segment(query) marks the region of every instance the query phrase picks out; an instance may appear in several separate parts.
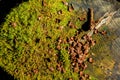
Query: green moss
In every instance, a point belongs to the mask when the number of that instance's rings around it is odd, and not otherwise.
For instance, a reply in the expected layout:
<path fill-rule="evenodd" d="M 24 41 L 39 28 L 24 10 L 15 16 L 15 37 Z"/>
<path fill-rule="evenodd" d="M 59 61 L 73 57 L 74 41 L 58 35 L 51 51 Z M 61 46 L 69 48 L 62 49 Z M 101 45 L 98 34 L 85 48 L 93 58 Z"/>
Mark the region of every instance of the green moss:
<path fill-rule="evenodd" d="M 0 57 L 1 63 L 0 61 L 0 66 L 5 68 L 5 70 L 16 78 L 22 80 L 34 80 L 36 79 L 41 80 L 39 79 L 46 80 L 61 80 L 65 80 L 71 77 L 77 80 L 78 78 L 77 74 L 73 73 L 70 69 L 70 64 L 69 55 L 65 49 L 64 48 L 70 45 L 66 44 L 61 44 L 62 48 L 60 52 L 61 59 L 64 63 L 64 67 L 66 71 L 66 73 L 60 73 L 60 72 L 56 70 L 56 66 L 58 57 L 55 55 L 58 54 L 58 50 L 56 50 L 56 45 L 58 37 L 62 36 L 63 39 L 66 39 L 66 37 L 74 36 L 76 29 L 72 29 L 67 26 L 69 20 L 76 16 L 75 15 L 74 11 L 70 13 L 67 9 L 67 6 L 63 5 L 63 3 L 59 0 L 46 0 L 46 2 L 47 6 L 42 6 L 42 1 L 40 0 L 30 0 L 30 1 L 22 3 L 17 7 L 11 10 L 10 14 L 7 15 L 6 20 L 1 26 L 0 29 Z M 56 23 L 56 19 L 60 19 L 60 23 Z M 49 68 L 50 67 L 54 68 L 54 71 L 50 71 Z M 61 9 L 62 13 L 63 14 L 58 14 L 59 9 L 60 11 Z M 80 26 L 79 21 L 75 24 Z"/>
<path fill-rule="evenodd" d="M 57 40 L 60 37 L 65 40 L 67 38 L 75 35 L 75 33 L 81 26 L 84 22 L 83 21 L 79 21 L 78 18 L 83 13 L 74 11 L 70 12 L 68 11 L 67 6 L 63 5 L 62 0 L 45 0 L 46 6 L 42 6 L 42 0 L 30 0 L 30 1 L 22 3 L 17 7 L 11 10 L 10 14 L 7 15 L 6 20 L 0 27 L 0 66 L 4 68 L 5 70 L 16 78 L 22 80 L 37 80 L 35 79 L 42 80 L 66 80 L 69 78 L 73 78 L 73 80 L 77 80 L 79 79 L 78 74 L 71 71 L 70 66 L 70 62 L 69 55 L 66 49 L 65 48 L 69 46 L 69 45 L 65 43 L 61 44 L 61 49 L 59 52 L 56 48 Z M 105 57 L 108 58 L 102 60 L 103 56 L 106 56 L 109 52 L 108 53 L 109 48 L 103 44 L 107 44 L 103 42 L 102 41 L 102 36 L 96 34 L 93 38 L 97 41 L 97 45 L 96 46 L 92 48 L 91 52 L 95 53 L 96 56 L 94 56 L 95 61 L 95 66 L 94 66 L 88 65 L 88 69 L 84 73 L 89 73 L 91 76 L 91 80 L 99 80 L 95 78 L 97 78 L 104 79 L 104 74 L 100 67 L 96 66 L 100 64 L 98 63 L 103 63 L 102 67 L 103 65 L 104 67 L 107 61 L 111 66 L 110 65 L 110 70 L 112 68 L 114 64 L 113 63 L 110 56 Z M 63 67 L 64 67 L 66 72 L 64 73 L 59 72 L 56 68 L 58 57 L 63 63 Z M 69 21 L 72 21 L 74 25 L 78 26 L 77 27 L 76 29 L 68 27 L 67 25 Z M 87 32 L 80 32 L 82 33 L 78 36 L 80 37 Z M 53 67 L 54 71 L 50 71 L 49 67 Z M 62 10 L 62 14 L 58 14 L 58 11 Z M 56 19 L 60 20 L 60 22 L 58 21 L 57 23 Z M 59 57 L 56 55 L 60 55 Z M 103 78 L 100 77 L 101 76 L 103 77 Z"/>

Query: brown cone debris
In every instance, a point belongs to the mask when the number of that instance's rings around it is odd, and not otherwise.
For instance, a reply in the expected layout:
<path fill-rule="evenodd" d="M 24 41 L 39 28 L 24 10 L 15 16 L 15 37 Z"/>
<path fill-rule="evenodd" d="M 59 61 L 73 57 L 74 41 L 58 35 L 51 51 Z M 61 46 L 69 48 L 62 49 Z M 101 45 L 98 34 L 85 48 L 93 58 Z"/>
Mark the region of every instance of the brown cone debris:
<path fill-rule="evenodd" d="M 77 30 L 75 35 L 71 37 L 66 39 L 67 40 L 63 39 L 61 38 L 63 37 L 59 37 L 57 41 L 58 41 L 57 46 L 58 47 L 56 47 L 59 52 L 61 49 L 60 43 L 61 44 L 66 43 L 70 45 L 68 46 L 70 47 L 64 48 L 68 50 L 68 54 L 70 55 L 70 59 L 71 63 L 70 69 L 74 72 L 79 74 L 79 79 L 82 80 L 89 80 L 89 75 L 84 73 L 84 70 L 88 67 L 86 63 L 88 61 L 89 63 L 93 63 L 94 61 L 92 57 L 88 57 L 90 48 L 94 46 L 95 46 L 96 42 L 96 41 L 92 39 L 92 37 L 87 34 L 83 35 L 82 37 L 78 37 L 78 35 L 82 32 L 78 30 Z M 63 66 L 62 62 L 58 62 L 57 68 L 60 72 L 64 73 L 65 71 L 64 67 Z M 106 33 L 106 31 L 99 32 L 98 30 L 94 30 L 94 34 L 98 34 L 99 33 L 103 35 L 107 34 Z M 68 27 L 73 28 L 75 26 L 70 20 L 68 23 Z M 89 26 L 92 26 L 93 19 L 92 17 L 90 21 L 91 25 Z M 70 77 L 69 80 L 72 80 Z M 93 12 L 92 10 L 91 14 Z M 93 13 L 92 16 L 93 18 Z M 90 29 L 91 31 L 91 28 Z"/>

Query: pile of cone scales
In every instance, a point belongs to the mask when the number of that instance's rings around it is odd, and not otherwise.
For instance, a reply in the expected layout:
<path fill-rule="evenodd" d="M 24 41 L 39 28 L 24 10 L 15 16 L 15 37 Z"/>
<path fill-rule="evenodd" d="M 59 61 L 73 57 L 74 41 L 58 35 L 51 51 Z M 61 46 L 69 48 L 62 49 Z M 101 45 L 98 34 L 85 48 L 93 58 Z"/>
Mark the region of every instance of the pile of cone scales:
<path fill-rule="evenodd" d="M 92 57 L 89 57 L 90 54 L 89 53 L 91 47 L 95 46 L 96 42 L 97 41 L 93 40 L 92 35 L 95 34 L 99 34 L 104 35 L 108 33 L 105 31 L 98 31 L 98 28 L 102 26 L 104 24 L 108 22 L 110 18 L 108 18 L 112 16 L 116 13 L 114 12 L 115 13 L 110 13 L 111 15 L 106 15 L 106 13 L 102 18 L 100 18 L 97 24 L 96 22 L 94 26 L 93 24 L 93 28 L 91 28 L 93 23 L 91 22 L 94 22 L 93 17 L 93 11 L 94 10 L 90 9 L 91 14 L 90 23 L 90 32 L 88 32 L 92 34 L 86 34 L 81 37 L 78 36 L 81 32 L 78 30 L 75 35 L 71 37 L 66 39 L 62 39 L 62 37 L 59 37 L 58 39 L 57 48 L 56 46 L 57 50 L 61 51 L 59 50 L 61 50 L 61 46 L 59 46 L 63 43 L 64 44 L 68 43 L 66 44 L 69 44 L 69 47 L 65 48 L 67 50 L 70 57 L 70 59 L 71 63 L 70 68 L 73 72 L 78 73 L 79 77 L 80 80 L 89 80 L 90 76 L 89 78 L 89 75 L 84 73 L 84 71 L 87 67 L 86 61 L 87 63 L 87 61 L 92 64 L 94 61 Z M 59 71 L 64 73 L 65 72 L 66 72 L 63 66 L 63 63 L 62 62 L 58 62 L 57 67 L 57 68 Z M 68 25 L 69 27 L 74 26 L 70 21 Z M 69 80 L 74 80 L 70 78 Z M 108 17 L 103 17 L 105 16 L 106 16 Z"/>
<path fill-rule="evenodd" d="M 89 75 L 84 73 L 84 71 L 87 67 L 86 61 L 87 63 L 87 61 L 92 64 L 94 60 L 93 59 L 92 57 L 89 57 L 89 51 L 91 47 L 95 46 L 96 42 L 96 41 L 92 39 L 92 37 L 86 34 L 84 35 L 80 38 L 79 39 L 78 35 L 65 39 L 67 40 L 60 38 L 62 37 L 59 37 L 57 45 L 57 49 L 60 50 L 61 50 L 61 48 L 60 44 L 65 43 L 69 44 L 69 47 L 66 48 L 68 52 L 68 54 L 70 55 L 71 67 L 71 71 L 72 69 L 74 73 L 75 72 L 79 74 L 79 76 L 80 80 L 85 80 L 89 79 Z M 62 64 L 62 62 L 58 62 L 57 66 L 57 70 L 59 70 L 61 72 L 65 72 L 65 70 Z M 83 40 L 86 42 L 81 42 L 81 40 Z M 101 33 L 106 31 L 101 31 L 103 32 L 98 32 Z"/>

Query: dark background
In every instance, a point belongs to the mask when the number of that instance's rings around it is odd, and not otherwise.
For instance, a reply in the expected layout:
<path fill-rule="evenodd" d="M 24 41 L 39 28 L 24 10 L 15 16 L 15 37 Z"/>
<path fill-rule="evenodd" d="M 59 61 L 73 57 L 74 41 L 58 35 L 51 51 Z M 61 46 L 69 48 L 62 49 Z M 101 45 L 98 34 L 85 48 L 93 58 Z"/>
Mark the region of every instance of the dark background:
<path fill-rule="evenodd" d="M 17 6 L 23 2 L 27 1 L 29 0 L 0 0 L 0 25 L 3 21 L 4 23 L 4 18 L 5 18 L 8 13 L 9 15 L 9 13 L 12 7 L 13 8 Z"/>

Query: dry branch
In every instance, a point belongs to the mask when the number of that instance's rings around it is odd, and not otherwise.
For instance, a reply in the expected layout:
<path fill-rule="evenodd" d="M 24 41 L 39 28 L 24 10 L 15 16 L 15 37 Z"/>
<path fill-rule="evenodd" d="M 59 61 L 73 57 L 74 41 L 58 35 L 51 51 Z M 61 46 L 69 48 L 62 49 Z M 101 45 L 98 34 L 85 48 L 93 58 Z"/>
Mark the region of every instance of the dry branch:
<path fill-rule="evenodd" d="M 113 16 L 116 12 L 117 11 L 109 13 L 108 12 L 103 15 L 98 21 L 99 22 L 95 23 L 94 29 L 90 30 L 91 31 L 87 33 L 89 34 L 86 35 L 91 36 L 92 36 L 94 31 L 94 30 L 98 30 L 102 25 L 106 24 L 106 25 L 111 21 Z M 91 24 L 92 24 L 92 23 L 91 22 Z"/>

